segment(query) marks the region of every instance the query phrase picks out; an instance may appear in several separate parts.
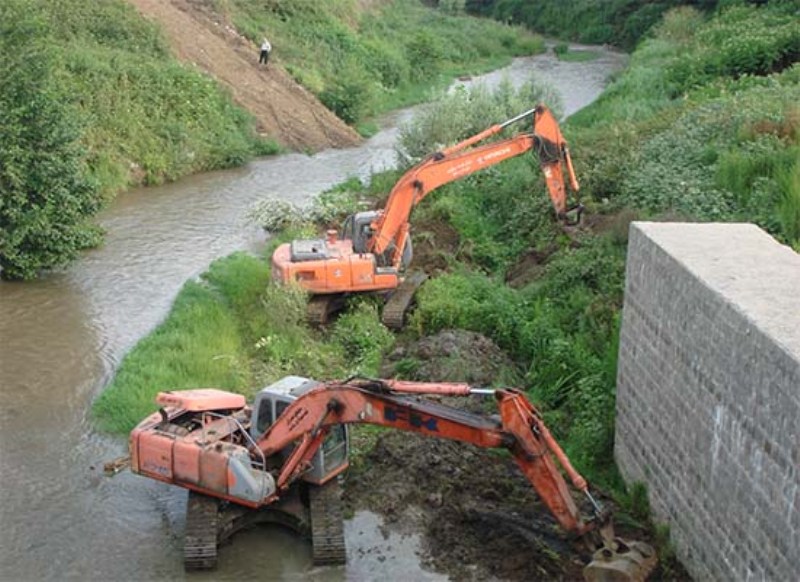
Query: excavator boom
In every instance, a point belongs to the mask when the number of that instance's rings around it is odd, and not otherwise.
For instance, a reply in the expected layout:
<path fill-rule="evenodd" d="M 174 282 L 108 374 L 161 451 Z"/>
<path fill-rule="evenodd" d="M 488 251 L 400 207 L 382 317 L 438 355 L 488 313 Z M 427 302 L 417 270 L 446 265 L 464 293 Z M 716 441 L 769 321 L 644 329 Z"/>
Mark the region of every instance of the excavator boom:
<path fill-rule="evenodd" d="M 461 441 L 485 448 L 505 448 L 510 450 L 516 462 L 554 516 L 565 530 L 581 535 L 594 528 L 594 523 L 585 523 L 553 458 L 557 459 L 581 492 L 588 493 L 587 483 L 572 467 L 563 452 L 544 425 L 538 412 L 522 393 L 514 390 L 485 390 L 480 393 L 494 395 L 500 414 L 500 421 L 468 412 L 415 396 L 426 395 L 468 396 L 477 392 L 466 384 L 440 384 L 388 381 L 357 381 L 325 384 L 298 398 L 255 444 L 267 458 L 295 442 L 300 442 L 282 469 L 277 482 L 278 489 L 286 487 L 305 472 L 325 436 L 325 428 L 340 424 L 373 424 L 421 434 L 430 437 Z"/>
<path fill-rule="evenodd" d="M 380 256 L 391 245 L 402 251 L 407 233 L 411 210 L 430 192 L 443 185 L 528 151 L 534 151 L 538 156 L 545 177 L 550 198 L 557 216 L 563 220 L 568 210 L 567 201 L 567 187 L 564 180 L 564 163 L 569 179 L 569 188 L 576 193 L 579 189 L 568 148 L 555 118 L 547 106 L 540 105 L 503 123 L 493 126 L 465 140 L 429 156 L 403 175 L 390 192 L 385 209 L 372 226 L 374 233 L 367 249 Z M 506 127 L 530 116 L 533 120 L 533 130 L 507 139 L 477 147 L 473 146 L 499 133 Z"/>

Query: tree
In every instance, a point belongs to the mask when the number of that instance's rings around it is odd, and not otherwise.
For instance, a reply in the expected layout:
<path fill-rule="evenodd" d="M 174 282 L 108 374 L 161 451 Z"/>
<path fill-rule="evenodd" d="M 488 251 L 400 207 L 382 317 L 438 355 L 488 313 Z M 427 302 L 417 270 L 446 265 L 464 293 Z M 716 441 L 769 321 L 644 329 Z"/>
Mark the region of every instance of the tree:
<path fill-rule="evenodd" d="M 86 171 L 84 151 L 80 144 L 81 128 L 76 111 L 69 106 L 58 84 L 58 44 L 49 38 L 46 21 L 37 14 L 33 4 L 24 0 L 4 0 L 0 5 L 0 94 L 0 246 L 0 277 L 11 279 L 35 277 L 40 270 L 62 265 L 75 257 L 79 250 L 96 245 L 100 238 L 100 230 L 88 221 L 100 209 L 101 199 L 98 187 Z"/>

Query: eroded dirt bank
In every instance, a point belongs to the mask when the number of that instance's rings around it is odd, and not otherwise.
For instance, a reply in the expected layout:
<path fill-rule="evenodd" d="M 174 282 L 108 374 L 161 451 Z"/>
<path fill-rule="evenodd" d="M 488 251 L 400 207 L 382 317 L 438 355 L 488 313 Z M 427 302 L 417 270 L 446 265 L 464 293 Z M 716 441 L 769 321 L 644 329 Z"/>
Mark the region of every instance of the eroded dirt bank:
<path fill-rule="evenodd" d="M 321 104 L 314 95 L 295 82 L 281 66 L 273 60 L 267 68 L 258 64 L 258 47 L 237 32 L 235 28 L 203 0 L 129 0 L 145 17 L 158 23 L 166 34 L 173 52 L 178 59 L 196 66 L 229 88 L 236 102 L 255 116 L 259 132 L 292 149 L 317 151 L 333 147 L 338 148 L 356 145 L 361 140 L 356 132 Z"/>

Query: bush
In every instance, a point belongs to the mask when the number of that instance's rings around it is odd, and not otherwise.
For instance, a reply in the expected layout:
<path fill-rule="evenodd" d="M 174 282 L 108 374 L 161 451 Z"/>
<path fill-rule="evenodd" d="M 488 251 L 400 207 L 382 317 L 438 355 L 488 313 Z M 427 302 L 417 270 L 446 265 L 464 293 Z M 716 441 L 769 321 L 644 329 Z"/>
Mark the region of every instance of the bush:
<path fill-rule="evenodd" d="M 796 228 L 792 223 L 794 192 L 791 176 L 798 157 L 798 137 L 796 129 L 796 104 L 800 98 L 800 86 L 793 83 L 781 84 L 771 83 L 765 87 L 757 85 L 739 90 L 734 94 L 726 93 L 688 111 L 664 131 L 644 142 L 622 185 L 623 196 L 626 201 L 653 213 L 674 212 L 700 220 L 750 220 L 788 243 L 794 244 Z"/>
<path fill-rule="evenodd" d="M 79 142 L 82 127 L 77 112 L 70 106 L 54 72 L 58 66 L 58 54 L 42 39 L 47 28 L 40 16 L 29 12 L 25 2 L 15 0 L 4 4 L 0 13 L 0 49 L 4 55 L 0 68 L 0 109 L 3 113 L 3 121 L 0 125 L 0 264 L 0 273 L 5 279 L 34 278 L 40 270 L 62 265 L 76 256 L 79 250 L 96 245 L 101 232 L 88 221 L 99 209 L 101 200 L 97 183 L 88 177 L 84 149 Z"/>
<path fill-rule="evenodd" d="M 379 316 L 379 307 L 372 298 L 359 298 L 352 302 L 348 311 L 337 319 L 333 327 L 330 338 L 334 342 L 341 346 L 345 358 L 347 369 L 347 375 L 356 375 L 377 376 L 383 354 L 394 344 L 394 336 L 386 327 L 381 324 Z"/>
<path fill-rule="evenodd" d="M 781 70 L 800 60 L 800 28 L 794 15 L 788 14 L 777 8 L 768 10 L 742 5 L 731 7 L 723 11 L 719 17 L 698 28 L 693 38 L 686 44 L 684 55 L 669 68 L 669 76 L 675 87 L 676 94 L 707 83 L 718 77 L 724 76 L 739 77 L 745 75 L 764 75 Z"/>
<path fill-rule="evenodd" d="M 232 104 L 231 97 L 212 80 L 192 69 L 177 64 L 169 55 L 168 47 L 157 27 L 142 17 L 131 4 L 118 0 L 99 2 L 27 0 L 11 0 L 0 4 L 0 46 L 4 51 L 0 103 L 4 116 L 0 136 L 2 206 L 0 210 L 0 261 L 4 277 L 32 277 L 41 269 L 58 266 L 75 257 L 80 249 L 99 243 L 100 231 L 89 223 L 104 201 L 133 183 L 155 184 L 197 171 L 240 164 L 255 154 L 276 151 L 276 144 L 258 139 L 251 116 Z"/>
<path fill-rule="evenodd" d="M 439 150 L 480 132 L 493 124 L 502 122 L 534 107 L 539 103 L 545 103 L 558 118 L 562 108 L 560 96 L 549 86 L 538 82 L 534 79 L 515 89 L 509 80 L 502 81 L 496 89 L 491 90 L 482 85 L 473 86 L 468 90 L 461 89 L 445 95 L 420 109 L 410 122 L 400 127 L 398 143 L 398 155 L 402 165 L 410 165 Z M 531 129 L 522 125 L 529 120 L 524 120 L 496 138 L 500 139 Z"/>
<path fill-rule="evenodd" d="M 319 96 L 323 104 L 330 109 L 339 117 L 347 123 L 352 124 L 361 119 L 373 110 L 374 89 L 373 82 L 363 70 L 349 61 L 342 69 L 336 79 L 329 83 Z"/>
<path fill-rule="evenodd" d="M 631 50 L 670 7 L 680 4 L 680 0 L 666 0 L 659 2 L 650 2 L 643 0 L 607 0 L 600 2 L 593 0 L 541 0 L 535 3 L 524 0 L 499 0 L 492 2 L 480 2 L 476 0 L 468 3 L 468 10 L 492 16 L 500 21 L 523 24 L 532 30 L 560 38 L 567 38 L 593 44 L 610 43 Z"/>

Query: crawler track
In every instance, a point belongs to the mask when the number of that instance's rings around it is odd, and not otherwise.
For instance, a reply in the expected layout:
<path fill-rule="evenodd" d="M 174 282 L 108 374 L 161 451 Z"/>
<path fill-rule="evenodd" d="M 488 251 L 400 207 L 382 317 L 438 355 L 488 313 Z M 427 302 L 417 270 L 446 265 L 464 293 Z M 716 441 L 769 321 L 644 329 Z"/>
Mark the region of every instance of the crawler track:
<path fill-rule="evenodd" d="M 190 491 L 187 501 L 186 528 L 184 546 L 184 565 L 186 570 L 211 569 L 215 567 L 217 562 L 217 537 L 219 518 L 219 503 L 217 499 Z"/>
<path fill-rule="evenodd" d="M 409 274 L 392 294 L 384 306 L 382 314 L 382 323 L 391 330 L 400 330 L 404 325 L 406 313 L 411 305 L 416 291 L 428 277 L 423 271 L 416 271 Z"/>
<path fill-rule="evenodd" d="M 307 323 L 313 327 L 320 327 L 326 325 L 329 321 L 331 316 L 343 308 L 345 304 L 345 297 L 341 294 L 333 294 L 331 295 L 318 295 L 310 298 L 307 306 L 306 317 Z"/>
<path fill-rule="evenodd" d="M 315 565 L 337 565 L 346 563 L 346 549 L 345 545 L 340 485 L 337 478 L 322 486 L 309 486 L 309 497 L 311 517 L 313 560 Z"/>
<path fill-rule="evenodd" d="M 339 480 L 335 479 L 323 486 L 308 485 L 308 507 L 304 504 L 297 490 L 274 504 L 258 510 L 250 509 L 233 504 L 221 505 L 218 499 L 190 491 L 187 502 L 186 531 L 184 545 L 184 565 L 186 570 L 208 570 L 216 567 L 219 543 L 231 538 L 236 532 L 258 523 L 274 523 L 286 526 L 306 538 L 311 538 L 314 565 L 338 565 L 346 563 L 346 555 Z"/>

